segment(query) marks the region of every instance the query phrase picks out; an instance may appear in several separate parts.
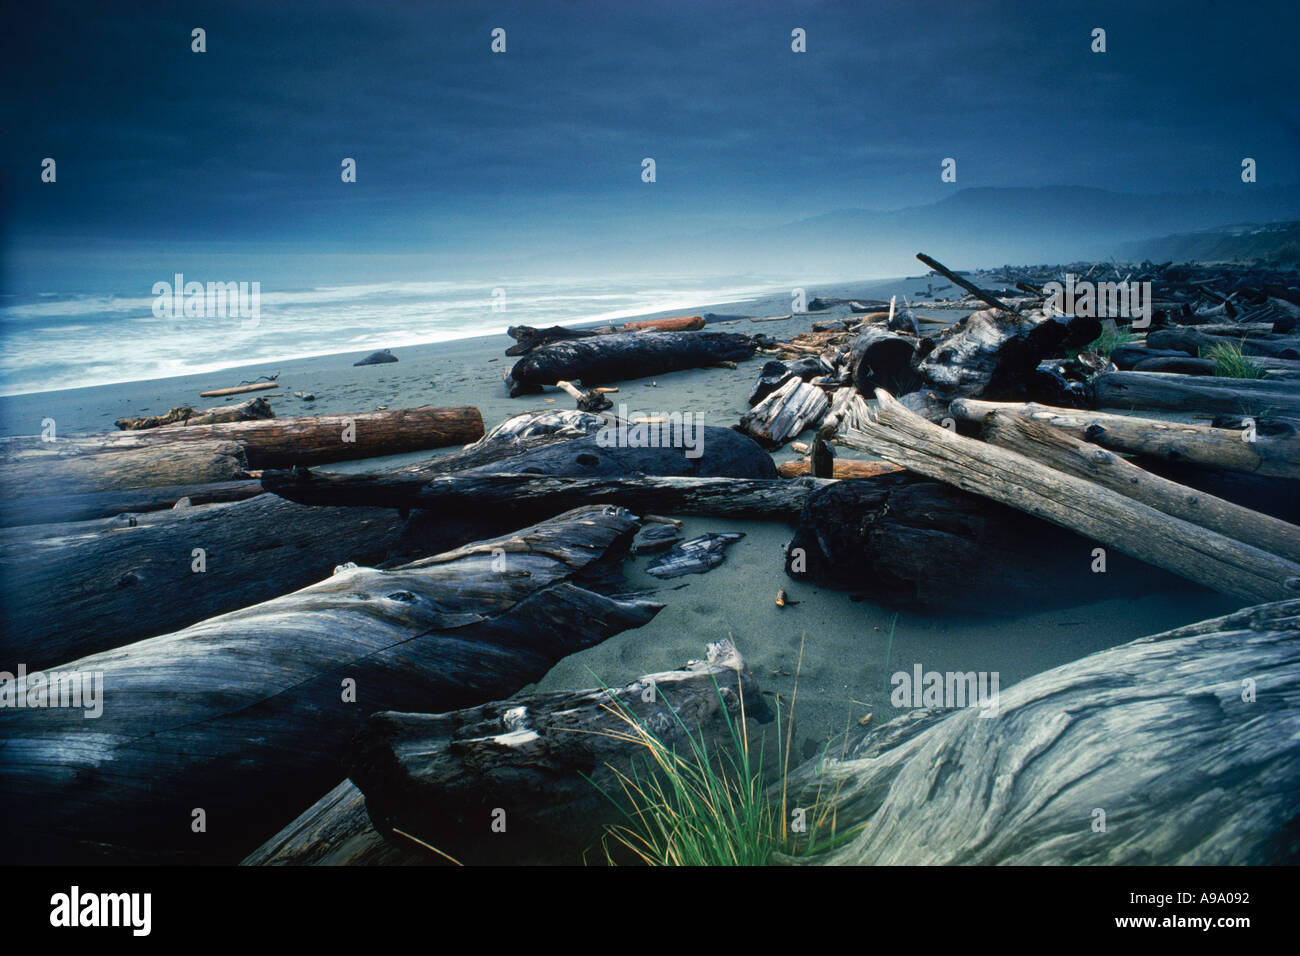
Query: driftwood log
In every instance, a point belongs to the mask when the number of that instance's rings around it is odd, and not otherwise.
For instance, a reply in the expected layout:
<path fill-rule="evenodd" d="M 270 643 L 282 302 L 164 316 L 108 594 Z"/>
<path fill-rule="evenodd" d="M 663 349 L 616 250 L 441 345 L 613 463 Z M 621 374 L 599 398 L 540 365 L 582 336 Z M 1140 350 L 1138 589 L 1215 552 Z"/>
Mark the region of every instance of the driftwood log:
<path fill-rule="evenodd" d="M 180 485 L 90 493 L 46 495 L 34 497 L 6 498 L 0 501 L 0 527 L 81 521 L 198 505 L 241 501 L 264 493 L 260 481 L 254 479 Z"/>
<path fill-rule="evenodd" d="M 1060 471 L 1097 483 L 1161 511 L 1293 562 L 1300 562 L 1300 527 L 1208 494 L 1202 493 L 1147 471 L 1108 450 L 1073 437 L 1042 422 L 1005 412 L 995 412 L 986 418 L 982 436 L 984 440 L 1034 459 Z"/>
<path fill-rule="evenodd" d="M 841 429 L 838 442 L 1027 512 L 1223 593 L 1250 599 L 1280 599 L 1300 590 L 1300 565 L 1161 512 L 1100 485 L 1057 471 L 1016 453 L 969 438 L 927 422 L 901 406 L 890 394 L 877 390 L 878 407 L 860 430 Z"/>
<path fill-rule="evenodd" d="M 834 812 L 839 833 L 862 832 L 839 850 L 798 861 L 823 865 L 1294 865 L 1297 861 L 1295 796 L 1300 780 L 1300 602 L 1293 600 L 1257 607 L 1131 642 L 1052 669 L 1000 691 L 995 717 L 982 719 L 979 708 L 923 711 L 885 723 L 854 745 L 846 758 L 809 763 L 792 772 L 788 800 L 795 806 L 824 805 L 823 813 Z"/>
<path fill-rule="evenodd" d="M 1102 408 L 1157 409 L 1215 414 L 1300 416 L 1300 390 L 1294 382 L 1284 380 L 1215 378 L 1154 372 L 1118 371 L 1098 375 L 1093 382 L 1097 403 Z"/>
<path fill-rule="evenodd" d="M 214 440 L 239 443 L 245 450 L 249 469 L 279 468 L 359 459 L 468 443 L 484 436 L 483 421 L 477 408 L 466 406 L 445 408 L 422 407 L 340 415 L 316 416 L 152 429 L 87 440 L 105 452 L 131 448 Z"/>
<path fill-rule="evenodd" d="M 249 478 L 246 451 L 242 444 L 224 439 L 166 443 L 161 445 L 129 444 L 118 449 L 94 439 L 60 438 L 50 442 L 33 437 L 0 438 L 0 491 L 6 499 L 43 498 L 165 486 L 239 481 Z M 147 432 L 131 432 L 123 436 L 129 440 Z"/>
<path fill-rule="evenodd" d="M 523 386 L 554 385 L 557 381 L 578 379 L 588 386 L 713 365 L 725 360 L 739 361 L 753 356 L 755 345 L 751 338 L 740 333 L 702 332 L 628 332 L 551 342 L 530 352 L 516 363 L 509 374 L 510 380 Z"/>
<path fill-rule="evenodd" d="M 790 517 L 799 514 L 808 495 L 827 480 L 804 477 L 800 479 L 654 476 L 612 477 L 578 477 L 486 472 L 433 476 L 426 479 L 407 479 L 388 475 L 342 474 L 300 471 L 267 471 L 262 478 L 264 488 L 290 501 L 311 505 L 421 509 L 470 517 L 506 513 L 517 516 L 552 514 L 591 500 L 622 504 L 647 512 L 725 517 Z"/>
<path fill-rule="evenodd" d="M 878 462 L 853 459 L 835 458 L 832 463 L 832 473 L 828 476 L 836 479 L 861 478 L 901 471 L 901 467 L 885 462 Z M 811 464 L 808 458 L 786 461 L 778 465 L 778 474 L 783 478 L 793 478 L 811 474 Z"/>
<path fill-rule="evenodd" d="M 991 399 L 1023 396 L 1028 382 L 1042 360 L 1088 343 L 1100 334 L 1102 324 L 1095 318 L 1058 316 L 1049 317 L 1040 312 L 1019 314 L 998 310 L 976 311 L 935 337 L 935 346 L 916 367 L 923 387 L 932 388 L 949 397 L 985 397 Z"/>
<path fill-rule="evenodd" d="M 687 733 L 711 746 L 732 744 L 728 721 L 738 725 L 742 717 L 756 721 L 770 719 L 755 682 L 732 643 L 709 644 L 707 660 L 690 662 L 683 669 L 647 675 L 623 686 L 522 696 L 446 714 L 380 713 L 373 716 L 355 740 L 345 760 L 346 771 L 362 792 L 374 827 L 396 846 L 411 842 L 393 829 L 411 834 L 463 863 L 520 863 L 604 861 L 599 842 L 605 824 L 618 821 L 618 812 L 601 792 L 620 793 L 612 767 L 627 773 L 638 756 L 643 773 L 646 761 L 621 713 L 641 722 L 668 746 L 687 747 Z M 494 833 L 491 828 L 497 808 L 504 811 L 505 833 Z"/>
<path fill-rule="evenodd" d="M 617 566 L 639 523 L 623 509 L 592 505 L 498 539 L 479 542 L 388 571 L 348 568 L 309 588 L 169 634 L 60 665 L 59 673 L 101 676 L 106 697 L 101 715 L 89 726 L 81 709 L 0 707 L 0 775 L 8 795 L 1 834 L 7 862 L 78 863 L 92 861 L 236 862 L 267 840 L 282 823 L 338 780 L 338 757 L 369 714 L 383 709 L 450 711 L 506 696 L 542 676 L 560 658 L 652 619 L 662 605 L 606 594 L 623 586 Z M 206 833 L 190 828 L 196 807 L 205 811 Z M 31 676 L 16 685 L 21 695 L 37 685 Z"/>
<path fill-rule="evenodd" d="M 892 332 L 886 326 L 869 324 L 861 328 L 851 347 L 850 366 L 855 387 L 864 395 L 871 395 L 874 388 L 879 387 L 896 394 L 911 392 L 920 383 L 913 366 L 918 359 L 918 342 L 915 337 Z"/>
<path fill-rule="evenodd" d="M 828 484 L 810 496 L 785 553 L 785 572 L 793 580 L 860 594 L 890 606 L 921 609 L 930 614 L 968 613 L 972 605 L 994 601 L 1000 611 L 1072 606 L 1096 600 L 1186 587 L 1179 579 L 1118 553 L 1109 556 L 1106 574 L 1092 573 L 1096 543 L 1004 505 L 919 475 L 901 471 Z"/>
<path fill-rule="evenodd" d="M 191 425 L 275 418 L 274 412 L 266 398 L 260 396 L 236 405 L 219 406 L 198 411 L 189 406 L 181 406 L 170 409 L 165 415 L 118 419 L 114 424 L 121 430 L 140 430 L 175 425 Z"/>
<path fill-rule="evenodd" d="M 999 403 L 966 399 L 952 401 L 949 410 L 954 419 L 981 425 L 989 414 L 1001 410 L 1037 420 L 1111 450 L 1139 455 L 1157 460 L 1273 477 L 1300 478 L 1300 432 L 1290 423 L 1258 419 L 1253 433 L 1242 428 L 1232 429 L 1096 412 L 1084 412 L 1029 403 Z"/>
<path fill-rule="evenodd" d="M 805 428 L 817 426 L 831 404 L 823 390 L 792 376 L 787 382 L 772 392 L 741 417 L 739 429 L 767 448 L 778 448 L 799 435 Z"/>
<path fill-rule="evenodd" d="M 1300 341 L 1294 338 L 1264 339 L 1248 336 L 1244 331 L 1222 336 L 1209 334 L 1197 329 L 1163 329 L 1150 332 L 1147 337 L 1147 344 L 1152 348 L 1174 350 L 1193 356 L 1202 355 L 1202 350 L 1221 345 L 1240 350 L 1245 356 L 1263 356 L 1285 359 L 1300 359 Z"/>

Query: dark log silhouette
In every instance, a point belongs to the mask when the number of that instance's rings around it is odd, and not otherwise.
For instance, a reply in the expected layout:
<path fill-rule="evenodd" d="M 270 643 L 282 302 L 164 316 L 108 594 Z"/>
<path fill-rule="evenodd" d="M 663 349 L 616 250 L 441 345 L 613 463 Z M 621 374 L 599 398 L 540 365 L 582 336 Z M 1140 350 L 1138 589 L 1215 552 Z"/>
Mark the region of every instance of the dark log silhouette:
<path fill-rule="evenodd" d="M 578 379 L 588 386 L 712 365 L 725 360 L 742 360 L 753 356 L 755 345 L 750 337 L 734 333 L 702 332 L 629 332 L 552 342 L 534 350 L 519 360 L 509 373 L 513 381 L 524 386 L 554 385 L 557 381 Z"/>

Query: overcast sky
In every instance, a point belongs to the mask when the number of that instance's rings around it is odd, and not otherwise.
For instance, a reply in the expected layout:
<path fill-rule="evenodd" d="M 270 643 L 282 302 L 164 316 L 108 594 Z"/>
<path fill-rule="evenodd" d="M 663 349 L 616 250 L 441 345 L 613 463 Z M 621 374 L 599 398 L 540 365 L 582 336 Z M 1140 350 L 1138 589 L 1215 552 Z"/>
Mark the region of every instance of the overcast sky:
<path fill-rule="evenodd" d="M 1295 183 L 1300 134 L 1293 53 L 1300 27 L 1296 3 L 1187 2 L 1167 3 L 781 3 L 637 2 L 563 3 L 221 2 L 207 4 L 41 3 L 7 9 L 4 40 L 3 214 L 6 246 L 76 242 L 89 248 L 127 240 L 278 244 L 299 249 L 527 247 L 619 236 L 774 224 L 845 208 L 887 209 L 937 200 L 964 186 L 1080 184 L 1137 193 L 1240 188 L 1240 158 L 1256 158 L 1261 182 Z M 47 156 L 57 160 L 57 184 L 40 183 L 40 163 Z M 958 182 L 940 182 L 940 161 L 956 157 Z M 1090 52 L 1092 28 L 1106 28 L 1107 53 Z M 339 180 L 343 157 L 357 160 L 357 183 Z M 207 53 L 190 52 L 193 27 L 206 29 Z M 489 51 L 494 27 L 506 29 L 507 53 Z M 656 159 L 657 183 L 641 182 L 642 158 Z M 791 30 L 806 30 L 807 53 L 791 52 Z"/>

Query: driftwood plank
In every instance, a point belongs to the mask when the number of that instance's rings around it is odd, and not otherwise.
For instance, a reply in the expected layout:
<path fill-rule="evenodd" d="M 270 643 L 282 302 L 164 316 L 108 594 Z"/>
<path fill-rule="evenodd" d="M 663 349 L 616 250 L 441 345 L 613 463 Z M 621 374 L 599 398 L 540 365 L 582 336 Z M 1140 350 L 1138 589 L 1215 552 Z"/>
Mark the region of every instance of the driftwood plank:
<path fill-rule="evenodd" d="M 0 707 L 0 780 L 9 795 L 0 834 L 8 861 L 81 862 L 98 859 L 236 862 L 270 837 L 283 822 L 338 780 L 338 756 L 371 712 L 390 709 L 447 711 L 506 696 L 544 675 L 557 659 L 651 620 L 662 605 L 602 593 L 622 586 L 617 567 L 639 523 L 624 510 L 597 504 L 497 539 L 482 541 L 387 571 L 351 568 L 298 592 L 202 622 L 189 628 L 58 666 L 58 672 L 102 681 L 102 714 L 89 721 L 81 708 Z M 32 700 L 32 676 L 7 688 Z M 191 830 L 194 808 L 205 810 L 207 832 Z"/>

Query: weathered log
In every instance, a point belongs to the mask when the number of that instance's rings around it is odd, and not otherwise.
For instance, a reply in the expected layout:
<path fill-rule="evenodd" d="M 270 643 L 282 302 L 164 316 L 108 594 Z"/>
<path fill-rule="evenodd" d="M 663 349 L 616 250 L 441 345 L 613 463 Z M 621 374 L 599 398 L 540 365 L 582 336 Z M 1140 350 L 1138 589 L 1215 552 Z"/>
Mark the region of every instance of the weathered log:
<path fill-rule="evenodd" d="M 1014 509 L 939 482 L 902 471 L 829 484 L 809 497 L 785 553 L 785 573 L 794 580 L 863 595 L 885 605 L 922 610 L 928 614 L 967 614 L 973 604 L 995 603 L 1002 613 L 1079 605 L 1092 601 L 1186 587 L 1180 579 L 1117 553 L 1109 557 L 1106 575 L 1093 573 L 1095 543 Z"/>
<path fill-rule="evenodd" d="M 143 513 L 181 507 L 183 502 L 192 506 L 240 501 L 262 494 L 263 489 L 258 479 L 249 479 L 224 482 L 156 487 L 81 494 L 68 494 L 6 499 L 0 502 L 0 527 L 92 520 L 120 515 Z"/>
<path fill-rule="evenodd" d="M 163 636 L 61 665 L 58 673 L 99 676 L 110 695 L 89 736 L 81 709 L 0 707 L 0 774 L 9 797 L 0 831 L 8 862 L 80 863 L 89 861 L 237 862 L 271 836 L 283 822 L 338 780 L 338 756 L 371 712 L 390 709 L 447 711 L 501 698 L 542 677 L 558 659 L 653 618 L 662 605 L 603 593 L 623 587 L 616 562 L 625 552 L 639 521 L 623 509 L 595 504 L 494 540 L 482 541 L 388 571 L 354 567 L 303 590 Z M 205 810 L 209 833 L 191 832 L 193 808 Z M 27 695 L 37 682 L 30 675 L 10 691 Z"/>
<path fill-rule="evenodd" d="M 806 477 L 792 480 L 718 477 L 557 477 L 546 475 L 483 472 L 437 476 L 422 480 L 379 475 L 272 471 L 263 474 L 264 488 L 290 501 L 311 505 L 424 509 L 471 517 L 482 514 L 525 516 L 557 512 L 593 500 L 628 505 L 640 510 L 676 514 L 740 517 L 790 517 L 799 513 L 808 495 L 827 480 Z"/>
<path fill-rule="evenodd" d="M 805 428 L 818 426 L 830 403 L 822 389 L 804 382 L 796 377 L 792 377 L 741 417 L 739 429 L 767 448 L 778 448 L 799 435 Z"/>
<path fill-rule="evenodd" d="M 806 381 L 824 373 L 824 369 L 819 359 L 809 357 L 790 361 L 772 361 L 765 363 L 760 372 L 759 377 L 746 403 L 752 408 L 791 379 L 796 377 Z"/>
<path fill-rule="evenodd" d="M 360 360 L 353 363 L 353 367 L 395 363 L 399 361 L 397 357 L 392 354 L 391 350 L 387 349 L 383 349 L 371 353 Z"/>
<path fill-rule="evenodd" d="M 833 852 L 789 861 L 825 865 L 1295 865 L 1295 794 L 1300 782 L 1300 749 L 1293 744 L 1300 706 L 1300 602 L 1288 601 L 1254 608 L 1117 646 L 1034 676 L 998 693 L 995 719 L 983 719 L 979 707 L 923 711 L 885 723 L 851 747 L 847 758 L 812 762 L 792 772 L 786 796 L 792 806 L 820 806 L 824 814 L 834 813 L 839 834 L 861 833 Z M 1243 691 L 1244 680 L 1264 674 L 1257 689 Z"/>
<path fill-rule="evenodd" d="M 647 675 L 620 687 L 530 695 L 445 714 L 385 713 L 373 715 L 345 758 L 346 771 L 363 793 L 374 826 L 398 847 L 407 842 L 394 828 L 413 835 L 464 863 L 579 863 L 590 850 L 600 860 L 599 840 L 605 824 L 618 821 L 618 811 L 601 792 L 620 793 L 615 771 L 628 772 L 639 757 L 643 772 L 645 756 L 620 712 L 642 723 L 669 746 L 688 747 L 688 736 L 707 747 L 732 744 L 731 728 L 743 719 L 756 722 L 747 732 L 757 735 L 757 722 L 769 717 L 757 685 L 730 640 L 709 645 L 707 661 L 692 661 L 683 669 Z M 494 808 L 506 808 L 508 840 L 491 831 Z"/>
<path fill-rule="evenodd" d="M 540 330 L 529 326 L 514 326 L 507 329 L 507 334 L 516 340 L 516 344 L 506 350 L 506 356 L 518 356 L 526 354 L 534 349 L 551 342 L 575 338 L 584 338 L 602 334 L 609 334 L 615 331 L 612 325 L 589 329 L 577 329 L 555 326 Z"/>
<path fill-rule="evenodd" d="M 1004 403 L 959 399 L 951 403 L 949 411 L 956 420 L 982 424 L 988 414 L 1001 409 L 1047 423 L 1053 427 L 1111 450 L 1141 455 L 1165 461 L 1267 476 L 1300 478 L 1300 434 L 1294 426 L 1263 419 L 1257 421 L 1254 431 L 1217 428 L 1200 425 L 1095 412 L 1083 412 L 1034 404 Z"/>
<path fill-rule="evenodd" d="M 1190 357 L 1187 353 L 1180 350 L 1158 349 L 1149 348 L 1142 345 L 1123 345 L 1112 349 L 1108 357 L 1118 370 L 1131 370 L 1139 363 L 1152 359 L 1165 358 L 1185 359 Z"/>
<path fill-rule="evenodd" d="M 629 331 L 653 330 L 658 331 L 694 331 L 704 328 L 706 322 L 702 316 L 683 316 L 677 317 L 643 320 L 624 323 L 623 329 Z"/>
<path fill-rule="evenodd" d="M 206 391 L 198 393 L 200 397 L 222 397 L 232 395 L 280 388 L 276 381 L 268 381 Z"/>
<path fill-rule="evenodd" d="M 282 595 L 325 578 L 338 564 L 377 564 L 411 552 L 404 545 L 405 524 L 395 511 L 380 509 L 309 508 L 266 494 L 236 503 L 155 512 L 132 517 L 9 529 L 0 534 L 0 591 L 6 610 L 0 621 L 0 670 L 24 662 L 33 667 L 47 666 L 183 628 L 197 621 Z M 449 517 L 438 527 L 425 529 L 418 543 L 425 555 L 484 535 Z"/>
<path fill-rule="evenodd" d="M 1146 343 L 1152 348 L 1178 350 L 1194 356 L 1201 354 L 1201 350 L 1222 345 L 1237 349 L 1247 356 L 1256 355 L 1287 359 L 1300 359 L 1300 342 L 1295 339 L 1265 340 L 1240 336 L 1222 336 L 1208 335 L 1200 331 L 1191 329 L 1166 329 L 1149 332 Z"/>
<path fill-rule="evenodd" d="M 913 365 L 919 358 L 917 341 L 914 337 L 898 334 L 880 325 L 865 325 L 859 332 L 851 347 L 850 366 L 855 387 L 864 394 L 870 395 L 873 388 L 880 387 L 899 394 L 913 391 L 919 381 Z"/>
<path fill-rule="evenodd" d="M 840 430 L 838 442 L 1027 512 L 1221 592 L 1249 599 L 1278 599 L 1300 590 L 1300 565 L 1175 518 L 1097 484 L 1062 473 L 1016 453 L 963 436 L 933 424 L 906 410 L 890 394 L 877 390 L 878 407 L 862 431 Z"/>
<path fill-rule="evenodd" d="M 275 413 L 265 398 L 260 396 L 236 405 L 219 406 L 201 411 L 185 406 L 174 407 L 164 415 L 117 419 L 115 425 L 121 430 L 138 430 L 175 425 L 191 425 L 275 418 Z"/>
<path fill-rule="evenodd" d="M 833 460 L 831 477 L 835 479 L 862 478 L 902 471 L 901 467 L 885 462 L 880 462 L 838 458 Z M 811 474 L 809 459 L 796 459 L 778 464 L 778 475 L 783 478 L 793 478 Z"/>
<path fill-rule="evenodd" d="M 1101 324 L 1096 318 L 1044 315 L 1040 312 L 1022 315 L 996 310 L 975 312 L 940 335 L 933 350 L 918 364 L 917 371 L 923 383 L 950 397 L 958 396 L 996 398 L 1022 395 L 1027 381 L 1043 359 L 1091 341 L 1100 334 Z"/>
<path fill-rule="evenodd" d="M 1159 357 L 1144 359 L 1131 366 L 1131 371 L 1144 372 L 1158 372 L 1206 376 L 1215 376 L 1218 364 L 1210 359 L 1197 358 L 1187 355 L 1176 357 Z"/>
<path fill-rule="evenodd" d="M 1097 483 L 1166 513 L 1293 562 L 1300 562 L 1300 527 L 1193 489 L 1153 474 L 1094 444 L 1082 441 L 1041 422 L 999 410 L 986 417 L 982 436 L 984 440 L 1034 459 L 1063 472 Z"/>
<path fill-rule="evenodd" d="M 725 561 L 727 549 L 746 536 L 743 532 L 710 533 L 675 544 L 664 554 L 650 563 L 645 569 L 646 573 L 661 579 L 669 579 L 688 574 L 704 574 Z"/>
<path fill-rule="evenodd" d="M 244 447 L 250 469 L 279 468 L 359 459 L 468 443 L 484 436 L 483 422 L 477 407 L 468 406 L 444 408 L 422 407 L 340 415 L 300 417 L 144 430 L 95 439 L 106 451 L 171 443 L 220 440 L 237 442 Z"/>
<path fill-rule="evenodd" d="M 557 381 L 578 379 L 589 385 L 639 378 L 716 364 L 723 360 L 742 360 L 753 356 L 755 345 L 750 337 L 734 333 L 702 332 L 630 332 L 552 342 L 534 350 L 519 360 L 509 373 L 512 380 L 524 386 L 554 385 Z"/>
<path fill-rule="evenodd" d="M 1099 407 L 1135 409 L 1147 408 L 1213 414 L 1274 415 L 1300 415 L 1300 391 L 1293 382 L 1258 379 L 1208 378 L 1155 372 L 1116 371 L 1097 376 L 1092 382 Z"/>
<path fill-rule="evenodd" d="M 352 781 L 345 779 L 240 863 L 249 866 L 298 866 L 302 865 L 345 866 L 419 865 L 435 862 L 435 856 L 409 839 L 399 838 L 404 846 L 389 843 L 374 827 L 365 807 L 365 797 Z"/>
<path fill-rule="evenodd" d="M 248 461 L 243 445 L 215 437 L 193 442 L 171 442 L 155 445 L 127 445 L 118 450 L 105 451 L 103 443 L 64 437 L 48 443 L 36 437 L 0 438 L 0 488 L 7 499 L 92 494 L 102 492 L 164 486 L 247 480 Z M 129 437 L 145 434 L 132 432 Z"/>

